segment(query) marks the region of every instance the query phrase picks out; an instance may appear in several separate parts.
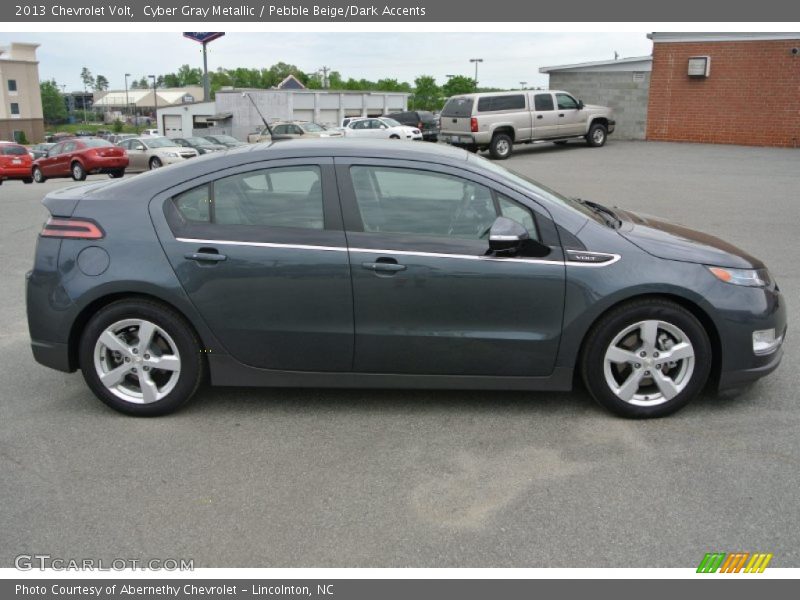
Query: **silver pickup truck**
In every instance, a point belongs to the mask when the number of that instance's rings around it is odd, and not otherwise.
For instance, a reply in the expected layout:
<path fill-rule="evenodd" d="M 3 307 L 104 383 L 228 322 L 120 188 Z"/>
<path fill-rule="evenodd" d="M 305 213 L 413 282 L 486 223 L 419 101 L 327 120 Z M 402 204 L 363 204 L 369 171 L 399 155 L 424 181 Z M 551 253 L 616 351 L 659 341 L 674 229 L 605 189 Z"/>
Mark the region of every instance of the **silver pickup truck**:
<path fill-rule="evenodd" d="M 440 118 L 440 140 L 473 151 L 488 149 L 494 159 L 505 159 L 511 155 L 514 144 L 544 141 L 565 144 L 569 139 L 584 138 L 590 146 L 599 147 L 604 145 L 608 135 L 614 131 L 615 125 L 611 108 L 587 105 L 567 92 L 552 90 L 548 91 L 526 91 L 470 94 L 451 97 L 444 106 Z"/>

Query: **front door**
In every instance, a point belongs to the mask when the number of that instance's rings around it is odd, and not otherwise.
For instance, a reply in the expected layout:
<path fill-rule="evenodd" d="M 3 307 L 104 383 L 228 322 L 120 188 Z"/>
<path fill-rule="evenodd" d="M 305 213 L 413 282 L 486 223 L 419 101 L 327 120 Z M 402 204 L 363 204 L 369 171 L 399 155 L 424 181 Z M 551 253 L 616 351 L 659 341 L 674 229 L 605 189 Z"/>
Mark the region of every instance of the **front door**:
<path fill-rule="evenodd" d="M 150 207 L 163 247 L 184 289 L 226 351 L 243 364 L 267 369 L 317 371 L 348 371 L 352 368 L 353 340 L 353 307 L 348 258 L 331 158 L 273 161 L 208 175 L 154 200 Z"/>
<path fill-rule="evenodd" d="M 584 127 L 585 118 L 578 106 L 577 100 L 569 94 L 563 93 L 555 93 L 557 109 L 560 136 L 575 136 L 585 134 Z"/>
<path fill-rule="evenodd" d="M 543 259 L 528 257 L 488 257 L 488 230 L 497 216 L 504 215 L 523 223 L 534 238 L 539 235 L 538 219 L 545 217 L 532 208 L 533 203 L 476 175 L 443 166 L 413 162 L 361 159 L 336 159 L 350 254 L 355 313 L 355 371 L 396 374 L 543 376 L 552 372 L 560 338 L 564 296 L 565 270 L 559 246 Z"/>

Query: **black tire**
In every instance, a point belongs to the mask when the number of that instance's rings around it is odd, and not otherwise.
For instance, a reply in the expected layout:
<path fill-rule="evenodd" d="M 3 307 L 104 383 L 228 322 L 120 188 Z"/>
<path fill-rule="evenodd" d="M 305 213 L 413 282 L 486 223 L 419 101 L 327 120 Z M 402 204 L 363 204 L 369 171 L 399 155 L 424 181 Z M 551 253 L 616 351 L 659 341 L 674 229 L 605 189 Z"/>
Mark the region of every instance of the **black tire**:
<path fill-rule="evenodd" d="M 116 301 L 99 310 L 86 325 L 80 339 L 78 351 L 80 367 L 87 385 L 98 398 L 110 407 L 125 414 L 136 416 L 158 416 L 170 413 L 178 409 L 192 397 L 205 377 L 206 368 L 199 339 L 191 327 L 182 316 L 170 308 L 153 301 L 133 299 Z M 112 393 L 100 380 L 95 364 L 95 348 L 99 338 L 107 328 L 118 322 L 128 319 L 139 319 L 149 321 L 165 331 L 174 343 L 180 358 L 180 370 L 175 385 L 164 397 L 149 404 L 145 404 L 128 401 Z"/>
<path fill-rule="evenodd" d="M 33 182 L 33 178 L 31 177 L 25 177 L 27 178 L 23 178 L 22 180 L 24 184 L 32 184 Z"/>
<path fill-rule="evenodd" d="M 388 139 L 393 139 L 398 140 L 401 138 L 397 135 L 390 135 L 390 138 Z"/>
<path fill-rule="evenodd" d="M 32 175 L 33 179 L 36 183 L 43 183 L 47 181 L 47 177 L 44 176 L 40 168 L 38 167 L 34 167 Z"/>
<path fill-rule="evenodd" d="M 87 174 L 83 166 L 80 162 L 74 161 L 70 166 L 70 170 L 73 180 L 78 181 L 85 181 Z"/>
<path fill-rule="evenodd" d="M 600 123 L 595 123 L 591 125 L 586 137 L 587 144 L 591 147 L 602 147 L 607 142 L 607 130 L 606 126 Z"/>
<path fill-rule="evenodd" d="M 502 133 L 498 133 L 493 136 L 489 148 L 491 157 L 496 160 L 505 160 L 512 154 L 513 148 L 513 140 L 508 134 Z"/>
<path fill-rule="evenodd" d="M 125 169 L 121 169 L 119 170 L 112 171 L 108 174 L 110 178 L 122 178 L 125 173 Z"/>
<path fill-rule="evenodd" d="M 150 170 L 154 170 L 162 167 L 163 165 L 162 161 L 157 157 L 152 157 L 149 162 L 149 166 Z"/>
<path fill-rule="evenodd" d="M 613 413 L 626 418 L 654 418 L 669 415 L 683 407 L 699 394 L 705 385 L 710 372 L 712 361 L 712 350 L 708 335 L 703 326 L 693 314 L 679 305 L 668 300 L 651 298 L 632 301 L 618 306 L 605 315 L 593 326 L 584 343 L 580 367 L 582 378 L 589 392 L 598 403 Z M 670 399 L 663 399 L 659 403 L 644 405 L 633 404 L 620 398 L 612 389 L 606 379 L 605 364 L 605 355 L 615 338 L 634 324 L 649 320 L 657 320 L 675 327 L 688 338 L 694 352 L 693 368 L 682 390 Z M 648 401 L 649 388 L 658 394 L 658 387 L 652 378 L 643 378 L 642 382 L 652 382 L 651 388 L 644 387 L 644 400 Z M 654 368 L 643 361 L 657 362 L 658 354 L 642 359 L 638 366 L 643 369 Z M 637 354 L 641 348 L 631 350 Z M 629 368 L 632 374 L 634 368 L 632 364 Z M 651 371 L 643 370 L 645 375 Z M 653 395 L 654 402 L 659 402 Z"/>

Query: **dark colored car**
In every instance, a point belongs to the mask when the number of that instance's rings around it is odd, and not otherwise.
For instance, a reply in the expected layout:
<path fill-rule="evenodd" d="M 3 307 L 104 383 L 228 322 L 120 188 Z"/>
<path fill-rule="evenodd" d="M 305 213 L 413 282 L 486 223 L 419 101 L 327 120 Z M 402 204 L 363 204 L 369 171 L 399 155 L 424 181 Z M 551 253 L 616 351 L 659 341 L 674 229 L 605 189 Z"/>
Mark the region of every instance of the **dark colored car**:
<path fill-rule="evenodd" d="M 629 418 L 666 416 L 689 402 L 709 382 L 724 388 L 761 378 L 779 366 L 787 320 L 784 300 L 763 262 L 719 239 L 658 219 L 565 197 L 463 150 L 443 146 L 317 139 L 284 141 L 208 155 L 142 177 L 69 188 L 48 194 L 43 201 L 51 215 L 39 237 L 33 270 L 27 274 L 27 312 L 34 356 L 40 363 L 66 372 L 80 369 L 93 393 L 113 408 L 134 415 L 161 415 L 182 406 L 207 376 L 213 385 L 570 390 L 577 372 L 602 406 Z"/>
<path fill-rule="evenodd" d="M 198 151 L 200 155 L 219 151 L 227 149 L 228 146 L 221 144 L 212 143 L 211 141 L 203 137 L 191 137 L 187 138 L 171 138 L 173 142 L 177 145 L 184 147 L 192 148 Z"/>
<path fill-rule="evenodd" d="M 32 171 L 34 180 L 38 183 L 44 183 L 48 178 L 71 177 L 76 181 L 84 181 L 88 174 L 107 174 L 112 178 L 118 178 L 123 177 L 129 161 L 126 151 L 106 140 L 95 138 L 76 138 L 57 143 L 47 151 L 45 156 L 34 161 Z"/>
<path fill-rule="evenodd" d="M 439 128 L 439 120 L 432 112 L 426 111 L 407 111 L 395 113 L 387 115 L 404 125 L 419 128 L 422 132 L 424 141 L 430 141 L 435 142 L 438 140 Z"/>
<path fill-rule="evenodd" d="M 49 149 L 54 146 L 54 143 L 40 143 L 35 145 L 30 148 L 30 152 L 34 160 L 40 158 L 44 157 Z"/>
<path fill-rule="evenodd" d="M 4 142 L 0 141 L 0 186 L 4 180 L 21 180 L 26 184 L 32 183 L 31 169 L 32 159 L 27 149 L 20 144 L 12 142 Z"/>
<path fill-rule="evenodd" d="M 227 148 L 232 148 L 242 146 L 246 144 L 228 135 L 210 135 L 206 136 L 203 136 L 205 139 L 214 144 L 224 146 Z"/>

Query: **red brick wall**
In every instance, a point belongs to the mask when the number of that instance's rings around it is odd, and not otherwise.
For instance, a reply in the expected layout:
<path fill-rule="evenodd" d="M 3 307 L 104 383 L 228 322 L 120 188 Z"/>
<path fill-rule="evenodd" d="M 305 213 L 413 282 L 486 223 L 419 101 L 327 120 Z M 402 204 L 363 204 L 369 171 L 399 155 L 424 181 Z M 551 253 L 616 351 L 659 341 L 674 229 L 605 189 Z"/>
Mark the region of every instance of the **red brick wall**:
<path fill-rule="evenodd" d="M 800 54 L 792 55 L 791 48 L 800 47 L 799 39 L 783 41 L 751 41 L 691 43 L 657 42 L 654 46 L 648 107 L 647 140 L 680 141 L 769 146 L 800 147 Z M 687 76 L 688 60 L 692 56 L 710 56 L 710 75 L 707 79 Z"/>

